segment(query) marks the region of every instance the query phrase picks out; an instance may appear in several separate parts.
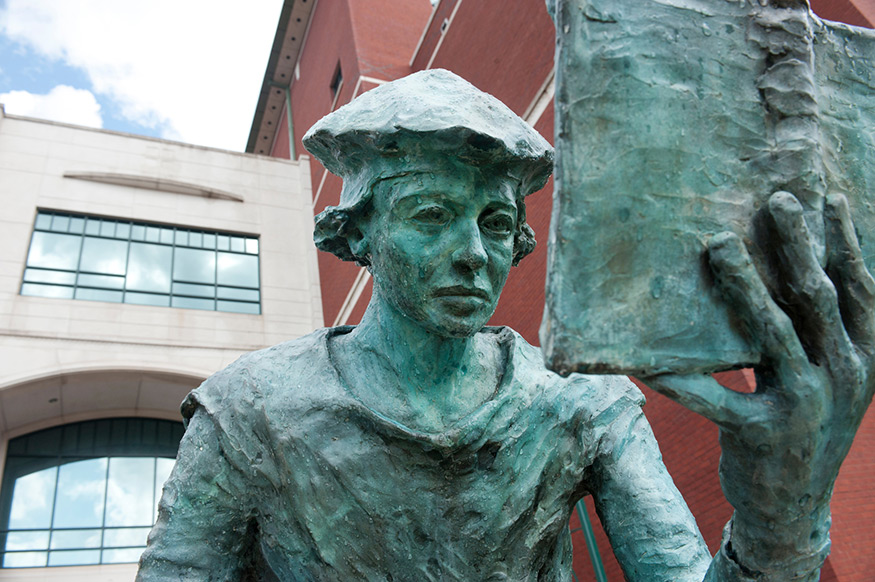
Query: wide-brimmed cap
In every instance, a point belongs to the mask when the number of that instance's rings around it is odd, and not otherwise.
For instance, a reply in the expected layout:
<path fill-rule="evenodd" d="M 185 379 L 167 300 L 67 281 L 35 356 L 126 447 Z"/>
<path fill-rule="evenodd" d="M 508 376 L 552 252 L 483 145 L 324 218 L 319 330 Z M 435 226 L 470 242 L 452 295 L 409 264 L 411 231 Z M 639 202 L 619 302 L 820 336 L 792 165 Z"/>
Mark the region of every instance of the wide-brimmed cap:
<path fill-rule="evenodd" d="M 551 174 L 553 165 L 553 148 L 541 135 L 495 97 L 481 91 L 454 73 L 439 68 L 416 73 L 373 89 L 318 121 L 303 138 L 304 145 L 329 171 L 347 180 L 359 178 L 370 170 L 383 167 L 393 158 L 412 160 L 437 154 L 453 156 L 465 162 L 481 166 L 493 166 L 519 181 L 521 195 L 527 195 L 542 188 Z M 340 208 L 354 206 L 362 194 L 360 188 L 344 188 L 340 202 Z"/>

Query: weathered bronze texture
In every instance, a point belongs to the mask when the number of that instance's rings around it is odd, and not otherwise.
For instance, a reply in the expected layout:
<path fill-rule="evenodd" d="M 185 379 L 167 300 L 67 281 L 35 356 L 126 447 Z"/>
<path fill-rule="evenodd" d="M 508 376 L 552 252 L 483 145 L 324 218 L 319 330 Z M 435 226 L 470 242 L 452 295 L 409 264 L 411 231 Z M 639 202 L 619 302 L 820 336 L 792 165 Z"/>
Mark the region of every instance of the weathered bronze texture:
<path fill-rule="evenodd" d="M 542 353 L 508 328 L 486 328 L 510 269 L 534 247 L 525 218 L 525 197 L 545 184 L 554 155 L 549 144 L 502 104 L 446 70 L 425 71 L 375 89 L 316 123 L 304 143 L 325 166 L 345 178 L 340 203 L 316 217 L 317 246 L 371 269 L 374 293 L 360 325 L 322 330 L 243 357 L 193 391 L 182 406 L 188 427 L 138 574 L 138 581 L 568 581 L 572 569 L 568 518 L 579 500 L 590 494 L 627 579 L 634 582 L 814 582 L 829 550 L 829 502 L 836 475 L 875 390 L 875 283 L 866 268 L 844 195 L 826 195 L 834 160 L 825 153 L 829 140 L 809 139 L 814 127 L 826 133 L 795 73 L 813 71 L 812 51 L 796 51 L 799 35 L 820 24 L 794 6 L 764 9 L 748 19 L 747 34 L 761 49 L 786 32 L 794 38 L 777 48 L 755 90 L 768 104 L 758 163 L 738 159 L 727 167 L 764 174 L 731 179 L 767 189 L 749 200 L 765 200 L 753 223 L 696 239 L 687 259 L 640 267 L 633 253 L 616 260 L 630 286 L 644 284 L 653 299 L 660 297 L 647 269 L 658 268 L 667 280 L 689 271 L 706 283 L 715 311 L 642 313 L 693 328 L 671 363 L 699 350 L 700 331 L 716 321 L 745 357 L 718 361 L 719 366 L 755 362 L 758 392 L 743 395 L 722 388 L 707 375 L 660 374 L 673 366 L 648 363 L 646 382 L 720 426 L 723 490 L 735 510 L 718 553 L 713 559 L 662 462 L 636 387 L 625 376 L 558 374 L 545 368 Z M 575 140 L 583 126 L 621 124 L 637 96 L 619 102 L 618 116 L 570 97 L 568 75 L 586 75 L 559 48 L 560 176 L 552 236 L 551 313 L 567 329 L 585 329 L 588 315 L 563 285 L 587 282 L 586 269 L 569 259 L 602 242 L 585 240 L 583 207 L 598 213 L 586 190 L 566 189 L 588 179 L 586 163 L 623 164 L 651 159 L 636 147 L 613 160 Z M 618 24 L 631 5 L 689 10 L 692 3 L 560 2 L 555 16 L 565 44 L 572 23 L 588 34 L 599 27 L 604 50 L 628 50 L 623 34 L 611 45 L 608 25 Z M 677 158 L 657 152 L 652 183 L 680 186 L 694 211 L 696 191 L 714 184 L 682 162 L 707 145 L 698 134 Z M 668 224 L 681 219 L 668 196 L 629 206 Z M 754 138 L 737 103 L 717 124 L 736 127 L 735 144 Z M 616 356 L 635 352 L 608 332 L 593 349 Z M 588 354 L 565 343 L 559 372 L 582 365 Z M 622 173 L 604 179 L 607 213 L 621 195 Z M 629 59 L 591 65 L 612 68 L 621 86 Z M 652 184 L 632 163 L 629 183 L 636 188 Z M 702 0 L 732 14 L 747 4 Z M 684 109 L 668 106 L 665 121 L 682 121 Z M 596 270 L 597 282 L 614 285 L 606 273 Z M 759 271 L 743 239 L 752 239 Z M 719 113 L 718 100 L 702 108 Z M 658 54 L 657 37 L 646 39 Z M 548 335 L 559 327 L 548 318 Z"/>
<path fill-rule="evenodd" d="M 819 20 L 804 3 L 712 0 L 557 0 L 555 10 L 558 37 L 556 87 L 556 210 L 552 224 L 546 307 L 541 342 L 554 369 L 643 375 L 664 372 L 705 372 L 758 363 L 761 352 L 748 340 L 715 284 L 703 254 L 713 236 L 728 229 L 741 237 L 770 289 L 778 289 L 780 273 L 764 254 L 773 243 L 759 239 L 766 203 L 773 192 L 790 191 L 801 204 L 820 259 L 824 260 L 823 208 L 826 194 L 845 194 L 853 213 L 866 262 L 875 260 L 875 92 L 875 32 Z"/>

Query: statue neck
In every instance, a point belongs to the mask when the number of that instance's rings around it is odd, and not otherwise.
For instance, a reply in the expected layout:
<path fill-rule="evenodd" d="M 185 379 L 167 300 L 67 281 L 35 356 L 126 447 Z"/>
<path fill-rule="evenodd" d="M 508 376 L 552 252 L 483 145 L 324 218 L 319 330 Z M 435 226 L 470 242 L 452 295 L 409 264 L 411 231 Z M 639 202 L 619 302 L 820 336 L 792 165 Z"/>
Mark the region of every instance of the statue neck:
<path fill-rule="evenodd" d="M 448 337 L 430 332 L 395 309 L 375 292 L 360 325 L 348 334 L 337 336 L 332 351 L 332 357 L 347 385 L 365 404 L 384 415 L 412 428 L 429 432 L 440 432 L 471 412 L 493 396 L 503 372 L 503 352 L 494 334 L 475 334 L 469 337 Z"/>
<path fill-rule="evenodd" d="M 352 335 L 357 344 L 383 358 L 403 377 L 408 378 L 422 389 L 426 389 L 455 374 L 473 355 L 474 336 L 464 337 L 448 337 L 434 333 L 404 315 L 388 302 L 376 291 L 360 323 Z"/>

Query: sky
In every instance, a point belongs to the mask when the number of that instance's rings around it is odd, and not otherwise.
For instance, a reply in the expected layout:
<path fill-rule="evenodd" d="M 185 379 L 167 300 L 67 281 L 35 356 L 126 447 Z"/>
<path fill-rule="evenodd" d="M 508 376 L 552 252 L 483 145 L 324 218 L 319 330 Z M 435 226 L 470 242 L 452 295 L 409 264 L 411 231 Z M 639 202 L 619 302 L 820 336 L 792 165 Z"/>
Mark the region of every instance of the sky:
<path fill-rule="evenodd" d="M 245 149 L 283 0 L 9 0 L 0 0 L 0 100 L 7 113 L 156 137 L 236 151 Z"/>

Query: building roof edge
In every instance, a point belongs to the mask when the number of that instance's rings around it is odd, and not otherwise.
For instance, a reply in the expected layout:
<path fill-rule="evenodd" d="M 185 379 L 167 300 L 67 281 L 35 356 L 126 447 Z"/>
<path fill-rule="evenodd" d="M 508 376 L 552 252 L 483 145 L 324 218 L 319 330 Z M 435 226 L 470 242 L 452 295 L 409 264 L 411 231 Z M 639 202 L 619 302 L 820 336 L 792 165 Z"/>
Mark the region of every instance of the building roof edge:
<path fill-rule="evenodd" d="M 263 119 L 270 90 L 275 83 L 273 77 L 278 65 L 284 43 L 293 6 L 296 0 L 284 0 L 279 19 L 275 36 L 271 50 L 269 60 L 264 75 L 246 147 L 244 151 L 248 153 L 254 153 L 257 139 Z"/>

